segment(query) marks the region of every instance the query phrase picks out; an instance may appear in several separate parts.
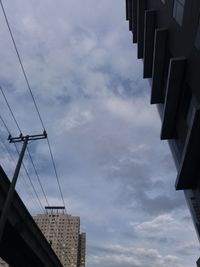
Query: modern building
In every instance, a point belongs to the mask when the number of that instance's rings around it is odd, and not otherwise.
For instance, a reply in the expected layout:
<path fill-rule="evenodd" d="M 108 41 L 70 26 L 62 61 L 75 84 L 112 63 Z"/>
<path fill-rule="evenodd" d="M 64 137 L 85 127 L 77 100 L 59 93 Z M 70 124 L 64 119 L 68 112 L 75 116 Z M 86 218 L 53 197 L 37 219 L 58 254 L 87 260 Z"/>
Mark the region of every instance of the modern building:
<path fill-rule="evenodd" d="M 86 248 L 85 250 L 86 240 L 86 233 L 80 233 L 80 218 L 76 216 L 72 216 L 64 213 L 64 207 L 46 207 L 47 213 L 35 216 L 34 215 L 34 219 L 37 224 L 44 235 L 51 245 L 64 267 L 85 267 L 85 256 Z"/>
<path fill-rule="evenodd" d="M 129 22 L 129 29 L 133 34 L 133 43 L 137 43 L 137 57 L 143 60 L 143 77 L 149 79 L 151 90 L 151 104 L 156 104 L 161 118 L 162 123 L 160 136 L 162 140 L 168 140 L 177 169 L 177 176 L 175 182 L 175 186 L 177 190 L 183 190 L 192 216 L 199 240 L 200 240 L 200 171 L 199 167 L 200 151 L 200 0 L 126 0 L 126 18 Z M 200 267 L 200 262 L 196 264 Z"/>

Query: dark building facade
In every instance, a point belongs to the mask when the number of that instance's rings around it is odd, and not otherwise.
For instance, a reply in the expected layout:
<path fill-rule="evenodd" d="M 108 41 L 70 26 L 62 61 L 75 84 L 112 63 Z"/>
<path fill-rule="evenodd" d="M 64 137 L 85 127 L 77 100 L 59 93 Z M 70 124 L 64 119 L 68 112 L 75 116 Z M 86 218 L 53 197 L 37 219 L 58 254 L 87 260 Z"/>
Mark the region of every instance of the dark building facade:
<path fill-rule="evenodd" d="M 200 0 L 126 0 L 126 18 L 129 22 L 129 29 L 133 34 L 133 43 L 137 43 L 137 57 L 143 60 L 143 77 L 149 79 L 151 90 L 150 104 L 157 104 L 162 123 L 160 136 L 162 140 L 168 140 L 177 169 L 177 176 L 175 180 L 175 184 L 176 190 L 183 190 L 192 216 L 199 240 L 200 240 L 200 170 L 199 166 L 200 162 Z M 200 265 L 197 260 L 198 267 Z"/>

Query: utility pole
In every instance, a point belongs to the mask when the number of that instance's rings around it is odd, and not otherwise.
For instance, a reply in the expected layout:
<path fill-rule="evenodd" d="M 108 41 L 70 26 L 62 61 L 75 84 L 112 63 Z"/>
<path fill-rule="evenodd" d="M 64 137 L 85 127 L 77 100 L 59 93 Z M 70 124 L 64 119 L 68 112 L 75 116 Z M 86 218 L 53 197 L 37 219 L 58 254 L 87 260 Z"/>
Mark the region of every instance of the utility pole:
<path fill-rule="evenodd" d="M 11 204 L 12 204 L 13 198 L 14 193 L 16 184 L 21 166 L 24 156 L 27 146 L 29 141 L 33 141 L 47 138 L 47 134 L 45 130 L 43 133 L 44 134 L 34 135 L 28 135 L 24 136 L 21 134 L 20 133 L 19 137 L 11 137 L 13 136 L 9 135 L 8 139 L 10 143 L 24 142 L 23 143 L 21 150 L 15 170 L 9 189 L 6 197 L 5 204 L 4 204 L 0 219 L 0 243 L 1 243 L 7 219 Z"/>

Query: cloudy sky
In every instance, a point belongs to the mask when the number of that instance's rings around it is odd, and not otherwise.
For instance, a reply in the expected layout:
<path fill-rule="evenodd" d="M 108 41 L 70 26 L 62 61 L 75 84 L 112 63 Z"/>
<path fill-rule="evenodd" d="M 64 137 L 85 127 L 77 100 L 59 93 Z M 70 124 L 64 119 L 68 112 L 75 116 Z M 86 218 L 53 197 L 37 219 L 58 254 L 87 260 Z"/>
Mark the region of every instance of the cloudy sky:
<path fill-rule="evenodd" d="M 124 0 L 58 0 L 7 0 L 4 4 L 28 77 L 50 139 L 67 208 L 67 212 L 81 217 L 81 229 L 87 233 L 87 267 L 94 267 L 183 267 L 194 266 L 199 256 L 199 247 L 195 231 L 182 192 L 175 192 L 174 186 L 176 171 L 166 142 L 159 141 L 160 127 L 160 120 L 155 106 L 149 106 L 150 90 L 148 82 L 142 79 L 142 62 L 136 59 L 136 47 L 132 43 L 132 37 L 125 19 L 125 11 Z M 0 57 L 0 83 L 24 134 L 35 134 L 42 133 L 42 128 L 24 79 L 1 11 L 0 14 L 0 38 L 1 42 Z M 29 145 L 30 150 L 50 205 L 62 204 L 46 141 L 37 141 Z M 9 176 L 12 176 L 17 156 L 13 147 L 6 141 L 7 134 L 1 122 L 0 134 L 1 164 Z M 42 213 L 25 173 L 23 169 L 16 188 L 32 214 Z M 19 133 L 1 94 L 0 97 L 0 113 L 14 137 Z M 25 163 L 44 207 L 46 204 L 32 167 L 26 156 Z"/>

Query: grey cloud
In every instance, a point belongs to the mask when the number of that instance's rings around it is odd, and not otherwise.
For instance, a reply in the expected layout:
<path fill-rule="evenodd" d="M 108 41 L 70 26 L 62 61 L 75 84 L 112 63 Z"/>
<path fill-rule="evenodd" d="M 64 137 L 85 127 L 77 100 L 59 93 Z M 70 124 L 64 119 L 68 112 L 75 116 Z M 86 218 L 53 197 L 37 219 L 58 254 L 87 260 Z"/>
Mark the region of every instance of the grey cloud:
<path fill-rule="evenodd" d="M 174 169 L 170 167 L 171 161 L 166 145 L 159 142 L 159 120 L 154 108 L 149 106 L 149 89 L 147 81 L 142 81 L 142 62 L 136 62 L 136 46 L 133 46 L 125 16 L 124 1 L 100 0 L 73 0 L 56 2 L 52 0 L 20 0 L 12 1 L 8 0 L 5 5 L 22 59 L 49 135 L 65 199 L 71 213 L 81 216 L 81 221 L 86 227 L 89 251 L 89 259 L 88 266 L 133 266 L 148 266 L 150 261 L 154 267 L 177 266 L 167 262 L 171 259 L 164 257 L 174 251 L 174 246 L 164 246 L 167 252 L 162 254 L 157 251 L 148 251 L 152 244 L 147 238 L 140 239 L 139 234 L 130 229 L 129 221 L 140 223 L 152 215 L 182 207 L 181 198 L 172 191 L 174 180 Z M 18 64 L 14 50 L 2 16 L 0 16 L 1 27 L 0 32 L 1 45 L 0 56 L 0 80 L 5 89 L 7 96 L 24 133 L 38 133 L 42 130 L 40 124 Z M 60 203 L 60 197 L 46 143 L 40 142 L 29 145 L 50 203 Z M 37 212 L 37 208 L 30 201 L 30 196 L 24 191 L 20 181 L 18 187 L 24 200 L 31 212 Z M 1 115 L 5 118 L 14 135 L 18 132 L 1 100 Z M 128 250 L 129 246 L 136 248 L 138 243 L 145 248 L 132 255 Z M 127 249 L 100 246 L 100 244 L 110 243 L 121 244 Z M 37 182 L 31 165 L 25 160 L 34 183 Z M 38 191 L 41 201 L 45 203 L 40 190 Z M 7 158 L 1 158 L 1 162 L 6 162 Z M 2 135 L 5 140 L 6 135 L 3 131 Z M 160 249 L 161 240 L 157 240 Z M 119 252 L 123 257 L 116 257 Z M 160 263 L 159 259 L 165 261 Z"/>
<path fill-rule="evenodd" d="M 183 196 L 182 194 L 177 194 L 173 196 L 168 196 L 163 193 L 162 195 L 157 196 L 153 198 L 151 198 L 144 194 L 140 194 L 140 200 L 139 198 L 140 204 L 142 209 L 151 214 L 156 214 L 173 211 L 173 210 L 182 208 L 182 209 L 186 208 L 186 207 Z"/>
<path fill-rule="evenodd" d="M 144 212 L 152 214 L 157 214 L 171 211 L 178 208 L 179 209 L 185 207 L 185 202 L 182 193 L 174 191 L 174 195 L 167 194 L 164 190 L 165 186 L 165 181 L 161 180 L 154 180 L 154 171 L 151 167 L 151 163 L 149 164 L 145 161 L 145 152 L 141 154 L 144 158 L 140 157 L 139 153 L 136 155 L 129 158 L 125 161 L 125 160 L 120 163 L 116 164 L 116 169 L 112 169 L 108 175 L 108 179 L 116 182 L 120 184 L 121 188 L 121 192 L 119 196 L 118 200 L 122 205 L 126 205 L 130 208 L 134 209 L 139 208 L 143 210 Z M 161 192 L 157 193 L 156 191 Z M 153 192 L 150 194 L 148 193 Z"/>
<path fill-rule="evenodd" d="M 185 244 L 178 248 L 176 251 L 179 255 L 184 256 L 182 255 L 186 256 L 185 255 L 187 256 L 194 255 L 197 253 L 199 253 L 199 245 L 196 244 L 196 242 L 192 242 Z"/>
<path fill-rule="evenodd" d="M 89 261 L 91 261 L 95 266 L 100 260 L 103 267 L 104 266 L 123 266 L 124 263 L 127 266 L 145 266 L 148 264 L 156 266 L 164 266 L 180 266 L 179 264 L 179 260 L 176 256 L 170 255 L 162 256 L 158 251 L 154 249 L 147 249 L 140 247 L 131 247 L 120 245 L 111 245 L 105 246 L 107 245 L 103 246 L 95 247 L 90 248 L 97 253 L 97 257 L 89 257 Z"/>

